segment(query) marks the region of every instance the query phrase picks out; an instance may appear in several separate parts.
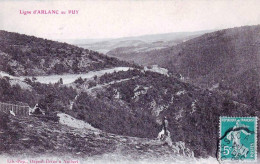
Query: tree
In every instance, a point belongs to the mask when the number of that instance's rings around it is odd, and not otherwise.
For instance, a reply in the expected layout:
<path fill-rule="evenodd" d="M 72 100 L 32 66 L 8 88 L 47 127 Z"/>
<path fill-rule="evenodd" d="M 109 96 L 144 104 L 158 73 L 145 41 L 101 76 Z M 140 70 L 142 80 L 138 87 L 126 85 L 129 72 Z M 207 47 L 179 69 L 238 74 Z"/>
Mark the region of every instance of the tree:
<path fill-rule="evenodd" d="M 6 72 L 10 74 L 11 75 L 15 75 L 15 73 L 9 64 L 8 66 L 7 64 Z"/>
<path fill-rule="evenodd" d="M 60 74 L 66 72 L 66 69 L 64 65 L 59 63 L 57 63 L 56 65 L 55 63 L 54 69 L 55 73 Z"/>
<path fill-rule="evenodd" d="M 37 78 L 36 77 L 32 77 L 32 82 L 36 82 L 37 80 Z"/>
<path fill-rule="evenodd" d="M 97 79 L 97 75 L 95 75 L 94 78 L 95 82 Z"/>
<path fill-rule="evenodd" d="M 30 85 L 32 84 L 32 80 L 30 78 L 26 78 L 25 77 L 24 82 Z"/>
<path fill-rule="evenodd" d="M 74 73 L 75 73 L 79 72 L 80 68 L 79 70 L 78 63 L 79 63 L 77 59 L 75 60 L 74 61 L 72 65 L 72 69 Z"/>
<path fill-rule="evenodd" d="M 63 79 L 61 77 L 59 80 L 60 85 L 61 84 L 63 84 Z"/>
<path fill-rule="evenodd" d="M 74 81 L 75 83 L 82 84 L 84 83 L 84 80 L 80 77 Z"/>
<path fill-rule="evenodd" d="M 95 81 L 90 81 L 89 84 L 88 88 L 91 88 L 97 85 Z"/>

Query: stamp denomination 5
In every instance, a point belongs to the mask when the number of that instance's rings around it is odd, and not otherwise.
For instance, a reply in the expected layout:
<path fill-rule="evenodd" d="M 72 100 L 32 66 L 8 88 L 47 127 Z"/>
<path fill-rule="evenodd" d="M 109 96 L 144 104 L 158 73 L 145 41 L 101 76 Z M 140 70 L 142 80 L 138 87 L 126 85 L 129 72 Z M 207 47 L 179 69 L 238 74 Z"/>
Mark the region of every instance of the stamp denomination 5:
<path fill-rule="evenodd" d="M 219 153 L 219 160 L 224 161 L 244 160 L 245 161 L 255 161 L 257 158 L 257 117 L 220 117 L 220 132 Z"/>

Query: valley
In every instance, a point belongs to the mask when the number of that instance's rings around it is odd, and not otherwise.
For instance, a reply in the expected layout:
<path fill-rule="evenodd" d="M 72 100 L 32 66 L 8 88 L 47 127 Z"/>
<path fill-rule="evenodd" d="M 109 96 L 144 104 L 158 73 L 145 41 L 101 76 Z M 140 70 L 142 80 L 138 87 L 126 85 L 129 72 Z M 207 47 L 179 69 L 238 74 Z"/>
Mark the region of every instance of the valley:
<path fill-rule="evenodd" d="M 218 144 L 219 116 L 260 116 L 259 105 L 259 81 L 258 60 L 258 40 L 259 26 L 253 26 L 230 29 L 204 34 L 168 47 L 157 50 L 137 52 L 142 58 L 135 56 L 138 64 L 129 62 L 119 51 L 115 56 L 122 55 L 119 59 L 107 56 L 94 51 L 67 44 L 0 30 L 0 101 L 13 104 L 25 103 L 33 110 L 37 104 L 46 115 L 22 117 L 14 116 L 9 113 L 0 112 L 1 119 L 0 136 L 0 153 L 6 156 L 19 154 L 23 158 L 30 156 L 70 156 L 89 161 L 100 159 L 100 164 L 105 160 L 124 160 L 128 161 L 152 159 L 166 161 L 178 161 L 188 163 L 200 162 L 207 159 L 215 160 Z M 169 122 L 169 129 L 172 146 L 157 139 L 159 133 L 162 129 L 162 122 L 166 115 Z M 255 36 L 246 38 L 243 34 Z"/>

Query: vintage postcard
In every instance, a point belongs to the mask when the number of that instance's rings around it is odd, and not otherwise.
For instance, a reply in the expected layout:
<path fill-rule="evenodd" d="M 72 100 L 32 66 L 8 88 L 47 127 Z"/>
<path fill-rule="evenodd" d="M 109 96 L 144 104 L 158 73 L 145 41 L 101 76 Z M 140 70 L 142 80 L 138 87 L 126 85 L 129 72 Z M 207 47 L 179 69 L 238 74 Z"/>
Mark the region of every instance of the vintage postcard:
<path fill-rule="evenodd" d="M 195 164 L 260 163 L 259 125 L 260 111 L 260 0 L 254 0 L 53 0 L 0 0 L 0 164 L 146 164 Z"/>

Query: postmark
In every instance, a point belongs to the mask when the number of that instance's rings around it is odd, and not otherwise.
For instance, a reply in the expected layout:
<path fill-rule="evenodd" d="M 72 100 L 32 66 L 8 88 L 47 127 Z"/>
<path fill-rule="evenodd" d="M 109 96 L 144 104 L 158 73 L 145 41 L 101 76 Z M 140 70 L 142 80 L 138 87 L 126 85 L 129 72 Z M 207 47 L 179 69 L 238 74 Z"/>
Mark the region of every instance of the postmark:
<path fill-rule="evenodd" d="M 219 152 L 219 160 L 222 161 L 256 161 L 257 159 L 257 117 L 220 117 L 220 131 Z"/>

